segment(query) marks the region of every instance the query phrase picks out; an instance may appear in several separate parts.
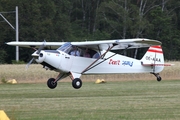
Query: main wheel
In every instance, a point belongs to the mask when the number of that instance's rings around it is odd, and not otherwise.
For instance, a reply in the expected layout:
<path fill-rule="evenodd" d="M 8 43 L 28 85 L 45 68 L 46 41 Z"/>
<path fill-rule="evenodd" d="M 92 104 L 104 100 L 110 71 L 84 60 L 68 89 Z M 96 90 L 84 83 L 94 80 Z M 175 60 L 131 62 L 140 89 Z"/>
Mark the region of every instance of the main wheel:
<path fill-rule="evenodd" d="M 160 82 L 162 79 L 159 75 L 157 78 L 157 82 L 158 80 Z"/>
<path fill-rule="evenodd" d="M 50 89 L 54 89 L 57 85 L 57 82 L 53 82 L 56 80 L 54 78 L 50 78 L 49 80 L 48 78 L 47 85 Z"/>
<path fill-rule="evenodd" d="M 75 89 L 79 89 L 82 85 L 82 83 L 81 79 L 77 78 L 76 78 L 72 81 L 72 85 Z"/>

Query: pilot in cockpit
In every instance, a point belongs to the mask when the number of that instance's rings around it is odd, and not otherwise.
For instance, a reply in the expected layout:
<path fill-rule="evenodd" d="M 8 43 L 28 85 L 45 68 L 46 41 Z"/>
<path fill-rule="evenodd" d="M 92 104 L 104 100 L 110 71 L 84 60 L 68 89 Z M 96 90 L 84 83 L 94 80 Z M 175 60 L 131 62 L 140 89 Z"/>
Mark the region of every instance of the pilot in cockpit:
<path fill-rule="evenodd" d="M 76 46 L 72 46 L 72 52 L 71 50 L 70 55 L 76 56 L 80 56 L 80 53 Z"/>
<path fill-rule="evenodd" d="M 85 57 L 90 58 L 92 56 L 90 56 L 88 48 L 86 48 L 86 50 L 84 52 L 83 57 Z"/>

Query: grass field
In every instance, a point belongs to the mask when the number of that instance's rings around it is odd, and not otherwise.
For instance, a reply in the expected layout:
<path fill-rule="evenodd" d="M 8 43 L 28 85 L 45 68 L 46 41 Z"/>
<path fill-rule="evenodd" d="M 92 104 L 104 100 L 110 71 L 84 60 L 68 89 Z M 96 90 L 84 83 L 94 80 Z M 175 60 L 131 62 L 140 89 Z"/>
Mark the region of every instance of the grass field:
<path fill-rule="evenodd" d="M 96 84 L 93 82 L 84 82 L 84 83 L 81 89 L 76 90 L 72 87 L 70 82 L 59 82 L 56 89 L 51 90 L 47 87 L 45 83 L 40 83 L 34 84 L 30 83 L 14 84 L 16 85 L 6 84 L 0 84 L 0 109 L 4 110 L 11 120 L 76 120 L 109 120 L 132 119 L 173 119 L 180 119 L 180 80 L 167 80 L 159 82 L 155 81 L 129 81 L 113 82 L 113 81 L 102 84 Z"/>

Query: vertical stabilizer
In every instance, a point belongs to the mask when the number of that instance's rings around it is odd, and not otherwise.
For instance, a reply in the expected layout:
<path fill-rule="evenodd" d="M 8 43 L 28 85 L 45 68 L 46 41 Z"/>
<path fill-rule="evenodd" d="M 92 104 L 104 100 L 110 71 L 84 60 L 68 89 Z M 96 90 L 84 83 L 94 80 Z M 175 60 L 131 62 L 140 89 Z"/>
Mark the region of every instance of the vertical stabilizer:
<path fill-rule="evenodd" d="M 151 72 L 155 73 L 158 73 L 162 71 L 164 67 L 164 57 L 163 53 L 162 48 L 161 46 L 153 46 L 149 47 L 149 48 L 141 60 L 142 65 L 145 66 L 152 66 L 153 71 Z"/>

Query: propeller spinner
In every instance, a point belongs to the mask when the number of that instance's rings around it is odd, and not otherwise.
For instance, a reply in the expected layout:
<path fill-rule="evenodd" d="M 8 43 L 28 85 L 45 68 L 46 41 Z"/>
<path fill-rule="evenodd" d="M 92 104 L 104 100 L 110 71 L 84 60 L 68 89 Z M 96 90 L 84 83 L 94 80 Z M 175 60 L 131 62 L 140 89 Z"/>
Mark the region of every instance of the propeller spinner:
<path fill-rule="evenodd" d="M 33 58 L 30 60 L 26 66 L 27 69 L 31 63 L 32 65 L 32 63 L 36 58 L 36 62 L 41 62 L 37 59 L 40 57 L 43 57 L 43 51 L 41 54 L 41 50 L 46 46 L 46 41 L 44 40 L 42 44 L 39 48 L 39 49 L 35 51 L 32 55 Z"/>

